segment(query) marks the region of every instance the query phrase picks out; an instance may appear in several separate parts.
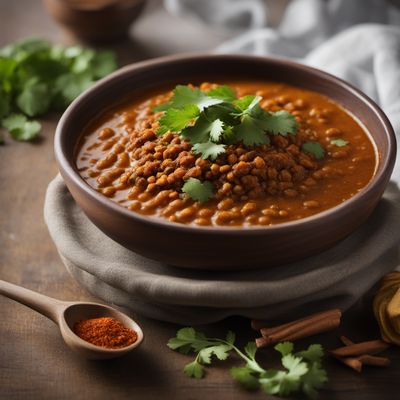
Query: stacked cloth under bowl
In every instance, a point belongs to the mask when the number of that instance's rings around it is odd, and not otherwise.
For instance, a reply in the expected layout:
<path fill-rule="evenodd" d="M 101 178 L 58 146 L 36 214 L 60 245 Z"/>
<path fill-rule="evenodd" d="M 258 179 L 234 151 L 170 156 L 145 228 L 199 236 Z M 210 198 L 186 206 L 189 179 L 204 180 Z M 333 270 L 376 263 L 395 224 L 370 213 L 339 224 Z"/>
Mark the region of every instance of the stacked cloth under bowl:
<path fill-rule="evenodd" d="M 45 220 L 62 259 L 71 274 L 92 293 L 107 302 L 129 308 L 138 313 L 156 319 L 185 324 L 198 324 L 214 322 L 232 315 L 239 315 L 251 318 L 274 319 L 284 314 L 288 317 L 302 314 L 306 307 L 308 312 L 334 307 L 344 310 L 349 307 L 370 290 L 383 275 L 397 267 L 400 217 L 399 190 L 394 184 L 390 185 L 382 200 L 365 225 L 333 248 L 319 255 L 294 263 L 278 267 L 264 269 L 220 272 L 192 270 L 173 267 L 145 258 L 126 249 L 109 238 L 96 227 L 76 204 L 59 175 L 49 184 L 45 204 Z"/>

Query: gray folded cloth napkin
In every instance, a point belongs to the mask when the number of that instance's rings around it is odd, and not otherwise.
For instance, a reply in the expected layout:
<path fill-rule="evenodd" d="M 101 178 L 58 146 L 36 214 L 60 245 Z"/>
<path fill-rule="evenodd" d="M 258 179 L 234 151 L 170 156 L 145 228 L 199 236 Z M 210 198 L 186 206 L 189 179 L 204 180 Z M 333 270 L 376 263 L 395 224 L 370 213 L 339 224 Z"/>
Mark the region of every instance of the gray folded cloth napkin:
<path fill-rule="evenodd" d="M 389 187 L 377 208 L 367 222 L 349 237 L 331 249 L 319 255 L 288 265 L 262 270 L 227 272 L 194 271 L 174 268 L 142 257 L 124 248 L 110 239 L 95 227 L 74 202 L 61 178 L 57 177 L 48 187 L 44 212 L 49 231 L 67 268 L 76 279 L 93 293 L 108 302 L 127 307 L 152 318 L 185 324 L 210 323 L 234 314 L 254 318 L 277 318 L 283 315 L 287 318 L 331 307 L 347 308 L 363 295 L 386 273 L 399 267 L 400 219 L 400 167 L 397 162 Z M 377 101 L 387 113 L 396 131 L 400 131 L 400 27 L 394 26 L 400 22 L 400 13 L 383 0 L 293 0 L 289 2 L 279 25 L 275 28 L 268 27 L 268 6 L 273 2 L 260 0 L 243 1 L 239 0 L 204 1 L 192 0 L 165 0 L 166 7 L 173 13 L 196 15 L 198 19 L 212 26 L 247 31 L 221 45 L 217 50 L 221 52 L 244 52 L 293 58 L 333 73 L 353 83 Z"/>
<path fill-rule="evenodd" d="M 381 276 L 398 266 L 397 244 L 400 238 L 400 203 L 393 202 L 392 198 L 400 194 L 394 183 L 366 224 L 335 247 L 317 256 L 284 266 L 259 270 L 223 272 L 188 270 L 172 267 L 140 256 L 116 243 L 95 227 L 73 200 L 59 175 L 49 185 L 46 196 L 44 214 L 51 235 L 63 261 L 72 275 L 91 292 L 105 301 L 129 308 L 148 317 L 184 324 L 199 324 L 213 322 L 232 315 L 239 315 L 251 318 L 277 318 L 282 315 L 293 316 L 332 307 L 347 308 L 372 287 Z"/>

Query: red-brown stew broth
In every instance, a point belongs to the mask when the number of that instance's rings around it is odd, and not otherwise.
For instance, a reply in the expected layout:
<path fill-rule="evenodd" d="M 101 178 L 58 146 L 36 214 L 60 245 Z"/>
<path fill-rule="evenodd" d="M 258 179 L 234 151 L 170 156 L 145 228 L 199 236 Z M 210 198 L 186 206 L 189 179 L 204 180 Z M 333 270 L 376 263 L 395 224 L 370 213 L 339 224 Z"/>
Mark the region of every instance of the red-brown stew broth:
<path fill-rule="evenodd" d="M 115 202 L 137 213 L 156 216 L 177 223 L 193 224 L 199 226 L 256 226 L 276 224 L 301 219 L 331 208 L 352 197 L 365 187 L 374 175 L 378 160 L 375 146 L 366 131 L 347 111 L 330 99 L 318 93 L 280 83 L 253 81 L 222 82 L 234 88 L 238 96 L 249 95 L 262 95 L 261 106 L 269 111 L 286 110 L 294 115 L 300 126 L 295 136 L 273 136 L 270 144 L 247 148 L 241 144 L 227 146 L 226 152 L 214 161 L 204 160 L 191 152 L 191 145 L 172 132 L 159 137 L 155 133 L 161 113 L 152 112 L 154 106 L 169 100 L 171 92 L 163 92 L 127 102 L 100 116 L 83 133 L 76 161 L 78 170 L 82 177 L 89 185 Z M 181 193 L 182 184 L 191 177 L 213 182 L 215 189 L 215 197 L 205 203 L 196 202 Z M 301 150 L 301 144 L 310 140 L 320 142 L 325 149 L 325 157 L 319 160 Z M 343 139 L 349 144 L 339 147 L 330 142 L 334 139 Z M 200 85 L 203 90 L 213 86 L 208 82 Z"/>

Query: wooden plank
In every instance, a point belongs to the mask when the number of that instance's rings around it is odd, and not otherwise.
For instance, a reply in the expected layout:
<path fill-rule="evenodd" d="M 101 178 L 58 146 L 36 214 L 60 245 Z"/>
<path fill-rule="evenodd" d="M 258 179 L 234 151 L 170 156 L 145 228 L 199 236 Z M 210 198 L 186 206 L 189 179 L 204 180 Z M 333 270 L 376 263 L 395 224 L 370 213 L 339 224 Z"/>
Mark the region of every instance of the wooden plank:
<path fill-rule="evenodd" d="M 217 399 L 273 399 L 261 393 L 246 393 L 231 381 L 227 367 L 235 364 L 235 360 L 224 363 L 217 363 L 209 371 L 205 380 L 199 381 L 188 379 L 182 372 L 183 366 L 191 358 L 168 350 L 165 343 L 180 328 L 176 325 L 158 322 L 137 316 L 145 331 L 146 340 L 139 350 L 122 359 L 106 362 L 87 361 L 79 358 L 66 347 L 52 322 L 13 301 L 0 297 L 0 398 L 9 400 L 24 399 L 157 399 L 200 399 L 210 396 Z M 57 169 L 52 150 L 54 129 L 59 115 L 53 115 L 43 120 L 44 130 L 41 141 L 34 144 L 17 143 L 7 139 L 6 145 L 0 147 L 0 277 L 52 296 L 67 300 L 96 300 L 73 280 L 63 267 L 45 226 L 42 215 L 43 201 L 48 182 L 55 176 Z M 382 370 L 368 368 L 359 376 L 331 359 L 326 361 L 330 382 L 320 396 L 324 399 L 378 400 L 395 399 L 400 389 L 398 374 L 400 363 L 400 352 L 395 349 L 388 351 L 393 362 L 389 368 Z M 173 21 L 160 9 L 150 7 L 147 14 L 133 30 L 137 41 L 119 44 L 114 47 L 118 52 L 122 63 L 128 63 L 144 57 L 178 51 L 198 49 L 200 45 L 194 38 L 199 32 L 200 27 L 176 26 L 168 34 L 168 29 L 153 29 L 154 24 L 163 23 L 166 27 Z M 39 1 L 19 0 L 15 2 L 0 2 L 1 45 L 13 40 L 33 34 L 67 42 L 47 15 L 43 11 Z M 356 341 L 377 337 L 376 324 L 372 321 L 370 307 L 344 314 L 345 326 L 339 331 Z M 207 333 L 223 336 L 229 328 L 238 333 L 242 345 L 257 335 L 251 330 L 249 321 L 241 318 L 231 318 L 224 322 L 203 328 Z M 319 342 L 328 348 L 337 347 L 340 343 L 334 332 L 298 342 L 300 348 L 310 343 Z M 264 365 L 277 366 L 277 359 L 272 349 L 260 351 L 260 360 Z M 205 34 L 205 40 L 199 41 L 204 48 L 212 47 L 224 37 Z M 188 29 L 185 40 L 180 42 L 181 29 Z"/>

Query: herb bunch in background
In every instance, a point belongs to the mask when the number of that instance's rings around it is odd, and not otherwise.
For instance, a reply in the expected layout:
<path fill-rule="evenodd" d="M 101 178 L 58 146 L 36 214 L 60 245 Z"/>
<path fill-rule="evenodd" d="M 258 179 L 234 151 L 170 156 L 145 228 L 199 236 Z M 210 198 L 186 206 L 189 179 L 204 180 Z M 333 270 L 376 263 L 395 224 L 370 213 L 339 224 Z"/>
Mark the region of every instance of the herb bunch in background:
<path fill-rule="evenodd" d="M 92 85 L 94 81 L 103 77 L 115 70 L 117 66 L 114 53 L 106 51 L 98 52 L 94 50 L 77 46 L 67 47 L 52 45 L 47 41 L 39 39 L 29 39 L 0 48 L 0 123 L 3 128 L 7 129 L 12 137 L 17 140 L 27 141 L 33 139 L 39 134 L 41 127 L 40 123 L 31 119 L 45 114 L 50 111 L 62 111 L 83 91 Z"/>
<path fill-rule="evenodd" d="M 245 363 L 243 366 L 230 368 L 231 376 L 245 388 L 249 390 L 254 390 L 260 388 L 268 394 L 283 396 L 288 396 L 294 393 L 302 392 L 308 397 L 314 399 L 318 394 L 317 390 L 321 388 L 327 381 L 326 373 L 321 364 L 323 353 L 322 345 L 316 344 L 309 346 L 307 350 L 295 353 L 293 344 L 289 342 L 279 343 L 274 347 L 281 355 L 283 370 L 265 369 L 255 359 L 257 349 L 255 342 L 248 342 L 243 353 L 235 344 L 235 333 L 228 332 L 226 339 L 210 338 L 190 327 L 180 329 L 175 337 L 169 340 L 168 347 L 184 354 L 194 352 L 196 355 L 195 359 L 184 367 L 184 373 L 189 377 L 200 379 L 204 377 L 204 366 L 211 364 L 213 356 L 219 360 L 226 360 L 233 350 Z"/>

